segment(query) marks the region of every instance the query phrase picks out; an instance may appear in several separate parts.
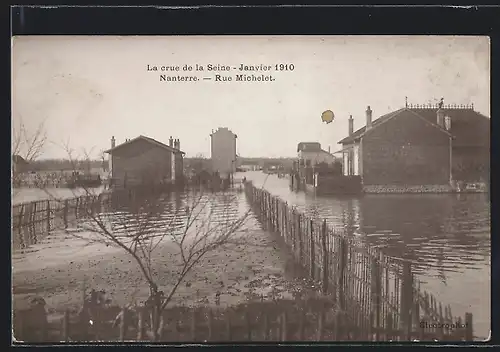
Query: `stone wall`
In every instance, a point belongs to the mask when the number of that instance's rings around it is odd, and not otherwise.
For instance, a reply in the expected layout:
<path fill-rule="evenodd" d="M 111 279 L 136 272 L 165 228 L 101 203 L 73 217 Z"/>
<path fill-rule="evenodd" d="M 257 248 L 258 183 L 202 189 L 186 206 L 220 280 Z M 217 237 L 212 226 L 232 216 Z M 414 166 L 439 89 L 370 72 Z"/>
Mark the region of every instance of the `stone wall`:
<path fill-rule="evenodd" d="M 364 185 L 363 188 L 364 193 L 401 193 L 453 193 L 454 189 L 449 185 L 421 185 L 417 186 L 413 185 L 404 186 L 398 185 Z"/>

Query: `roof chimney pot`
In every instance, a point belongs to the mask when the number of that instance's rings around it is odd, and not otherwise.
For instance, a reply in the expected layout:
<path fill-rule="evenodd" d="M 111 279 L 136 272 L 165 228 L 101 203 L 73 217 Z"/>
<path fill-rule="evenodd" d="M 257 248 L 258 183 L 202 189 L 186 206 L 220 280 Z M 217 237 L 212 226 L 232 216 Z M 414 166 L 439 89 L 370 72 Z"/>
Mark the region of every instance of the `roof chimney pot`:
<path fill-rule="evenodd" d="M 348 121 L 349 123 L 348 129 L 349 135 L 350 137 L 353 133 L 354 132 L 353 119 L 352 115 L 351 114 Z"/>
<path fill-rule="evenodd" d="M 366 112 L 366 129 L 368 129 L 372 127 L 372 111 L 370 107 L 371 106 L 368 106 Z"/>
<path fill-rule="evenodd" d="M 441 128 L 445 128 L 445 113 L 443 109 L 441 108 L 440 107 L 437 111 L 437 123 Z"/>

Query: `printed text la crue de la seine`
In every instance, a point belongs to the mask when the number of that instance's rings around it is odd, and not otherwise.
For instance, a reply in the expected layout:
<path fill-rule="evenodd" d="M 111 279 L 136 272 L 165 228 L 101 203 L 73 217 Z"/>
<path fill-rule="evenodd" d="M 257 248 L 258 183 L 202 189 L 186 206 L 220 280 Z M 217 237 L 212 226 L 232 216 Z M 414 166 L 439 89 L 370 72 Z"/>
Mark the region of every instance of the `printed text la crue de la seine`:
<path fill-rule="evenodd" d="M 252 65 L 242 64 L 235 66 L 216 64 L 209 64 L 205 65 L 197 64 L 191 65 L 187 64 L 181 65 L 147 65 L 147 71 L 159 73 L 159 82 L 196 82 L 200 81 L 225 82 L 272 82 L 277 79 L 272 73 L 281 72 L 290 72 L 295 70 L 295 65 L 291 63 L 278 63 L 269 65 L 265 64 Z"/>

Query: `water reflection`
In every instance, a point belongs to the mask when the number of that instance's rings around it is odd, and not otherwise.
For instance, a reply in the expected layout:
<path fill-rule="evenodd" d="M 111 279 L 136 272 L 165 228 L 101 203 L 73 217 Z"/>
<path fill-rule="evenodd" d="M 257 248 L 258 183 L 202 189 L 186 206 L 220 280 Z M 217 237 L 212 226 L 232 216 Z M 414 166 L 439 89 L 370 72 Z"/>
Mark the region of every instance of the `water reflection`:
<path fill-rule="evenodd" d="M 170 236 L 183 235 L 188 221 L 193 231 L 209 227 L 214 235 L 227 228 L 246 213 L 248 209 L 242 193 L 230 192 L 213 194 L 209 193 L 203 194 L 197 193 L 177 192 L 149 199 L 144 199 L 128 205 L 110 209 L 98 215 L 103 223 L 107 223 L 113 235 L 124 238 L 132 236 L 139 232 L 145 236 L 167 239 Z M 51 232 L 39 227 L 35 228 L 30 226 L 17 229 L 13 232 L 12 240 L 13 250 L 12 261 L 21 261 L 27 257 L 33 257 L 34 252 L 39 256 L 57 250 L 61 253 L 70 249 L 74 251 L 77 246 L 75 239 L 96 241 L 99 237 L 94 233 L 100 233 L 99 225 L 92 220 L 84 219 L 77 219 L 65 230 L 52 224 Z M 249 219 L 240 230 L 244 231 L 248 226 L 255 227 L 259 224 Z M 107 247 L 103 245 L 100 251 L 107 251 Z"/>
<path fill-rule="evenodd" d="M 474 313 L 474 329 L 478 336 L 487 336 L 490 326 L 490 208 L 488 195 L 479 194 L 445 195 L 366 195 L 358 198 L 346 197 L 315 197 L 302 193 L 289 192 L 288 180 L 266 175 L 259 172 L 246 172 L 245 177 L 257 186 L 262 185 L 271 192 L 310 215 L 325 219 L 338 230 L 350 236 L 356 236 L 372 245 L 380 247 L 387 255 L 410 258 L 415 264 L 414 268 L 422 285 L 436 296 L 439 301 L 451 304 L 454 314 L 463 316 L 467 312 Z M 43 253 L 44 262 L 60 260 L 74 255 L 79 245 L 66 239 L 72 238 L 62 231 L 54 231 L 49 234 L 41 234 L 26 228 L 13 235 L 13 260 L 37 262 Z M 243 193 L 207 195 L 196 208 L 202 210 L 205 217 L 211 214 L 218 223 L 223 225 L 236 219 L 247 211 L 248 207 Z M 157 220 L 151 224 L 151 233 L 168 224 L 177 231 L 181 231 L 187 220 L 182 210 L 187 206 L 192 207 L 194 197 L 184 193 L 173 193 L 156 203 L 158 215 Z M 138 225 L 142 221 L 136 212 L 120 208 L 120 212 L 112 212 L 117 229 L 123 223 Z M 252 215 L 246 222 L 243 231 L 249 228 L 260 228 L 259 222 Z M 88 253 L 98 249 L 87 249 Z M 178 217 L 171 217 L 176 212 Z M 196 226 L 202 226 L 200 221 Z M 38 257 L 32 253 L 37 252 Z"/>
<path fill-rule="evenodd" d="M 297 194 L 288 191 L 288 180 L 269 178 L 264 186 L 274 194 L 277 194 L 309 215 L 324 219 L 338 230 L 350 236 L 359 236 L 371 244 L 382 248 L 386 254 L 396 257 L 404 257 L 416 263 L 416 270 L 436 269 L 441 280 L 446 281 L 446 272 L 467 269 L 481 269 L 485 261 L 489 261 L 490 251 L 490 209 L 488 196 L 484 194 L 466 194 L 456 195 L 452 194 L 394 195 L 365 195 L 361 197 L 315 197 L 311 195 Z M 247 178 L 253 180 L 256 185 L 261 184 L 263 175 L 259 173 L 248 173 Z"/>
<path fill-rule="evenodd" d="M 278 196 L 310 215 L 326 219 L 332 226 L 350 236 L 356 236 L 370 244 L 381 248 L 386 254 L 396 257 L 406 257 L 414 262 L 413 268 L 424 288 L 433 293 L 440 302 L 451 304 L 454 314 L 463 315 L 467 312 L 472 312 L 474 316 L 474 330 L 476 335 L 486 337 L 490 328 L 490 264 L 490 207 L 489 196 L 485 194 L 397 195 L 365 195 L 357 198 L 347 197 L 315 197 L 302 192 L 296 193 L 289 191 L 288 180 L 270 176 L 263 186 L 273 194 Z M 262 185 L 265 175 L 258 172 L 247 172 L 245 176 L 257 186 Z"/>

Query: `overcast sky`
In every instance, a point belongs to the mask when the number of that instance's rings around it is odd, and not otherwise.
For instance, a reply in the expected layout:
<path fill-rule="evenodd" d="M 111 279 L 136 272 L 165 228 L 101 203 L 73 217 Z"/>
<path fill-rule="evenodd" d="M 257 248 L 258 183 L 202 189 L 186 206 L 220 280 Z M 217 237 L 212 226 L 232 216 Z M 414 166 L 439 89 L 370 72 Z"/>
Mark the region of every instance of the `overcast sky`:
<path fill-rule="evenodd" d="M 228 127 L 238 135 L 237 153 L 242 156 L 295 156 L 297 144 L 302 141 L 318 141 L 324 149 L 339 150 L 338 141 L 347 135 L 349 114 L 353 114 L 355 129 L 364 126 L 366 105 L 371 105 L 374 119 L 385 113 L 403 107 L 407 95 L 409 103 L 418 104 L 436 103 L 442 96 L 446 104 L 474 104 L 475 109 L 490 117 L 490 50 L 488 37 L 309 36 L 261 37 L 45 37 L 31 37 L 13 38 L 13 125 L 21 118 L 30 131 L 45 119 L 49 143 L 45 147 L 43 158 L 67 157 L 66 151 L 61 145 L 68 142 L 72 149 L 92 151 L 93 156 L 110 146 L 110 139 L 113 134 L 118 144 L 142 134 L 167 143 L 170 135 L 180 139 L 182 148 L 190 157 L 200 153 L 210 156 L 210 132 L 218 127 Z M 276 78 L 273 82 L 217 82 L 206 80 L 195 82 L 159 82 L 160 72 L 147 71 L 147 66 L 211 64 L 238 66 L 242 63 L 248 65 L 294 64 L 294 71 L 270 73 Z M 327 125 L 321 122 L 321 113 L 328 108 L 335 113 L 335 121 Z M 195 71 L 181 74 L 213 77 L 214 73 Z"/>

